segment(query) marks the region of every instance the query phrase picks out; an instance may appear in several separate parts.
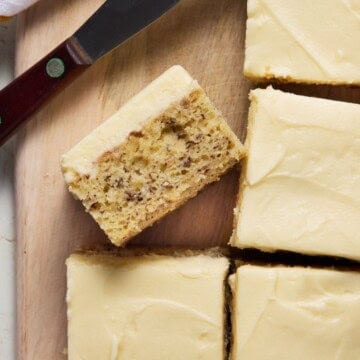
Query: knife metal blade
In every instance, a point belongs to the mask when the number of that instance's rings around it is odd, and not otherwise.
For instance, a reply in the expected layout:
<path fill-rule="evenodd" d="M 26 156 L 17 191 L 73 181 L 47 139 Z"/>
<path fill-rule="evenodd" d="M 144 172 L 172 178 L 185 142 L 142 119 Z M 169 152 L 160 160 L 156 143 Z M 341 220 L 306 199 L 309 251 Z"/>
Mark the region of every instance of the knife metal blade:
<path fill-rule="evenodd" d="M 150 24 L 178 3 L 180 0 L 111 0 L 107 0 L 105 4 L 72 36 L 72 39 L 81 50 L 89 63 L 93 63 L 98 59 Z"/>

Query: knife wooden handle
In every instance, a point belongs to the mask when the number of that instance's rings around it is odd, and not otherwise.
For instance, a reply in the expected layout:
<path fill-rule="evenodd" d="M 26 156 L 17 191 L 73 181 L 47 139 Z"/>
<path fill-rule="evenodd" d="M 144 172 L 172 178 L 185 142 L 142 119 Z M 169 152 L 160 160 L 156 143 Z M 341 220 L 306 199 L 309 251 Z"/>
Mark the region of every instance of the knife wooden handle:
<path fill-rule="evenodd" d="M 2 145 L 28 117 L 38 109 L 49 97 L 72 81 L 83 72 L 86 68 L 90 66 L 89 62 L 76 45 L 72 37 L 61 44 L 59 46 L 2 90 L 0 92 L 0 145 Z"/>

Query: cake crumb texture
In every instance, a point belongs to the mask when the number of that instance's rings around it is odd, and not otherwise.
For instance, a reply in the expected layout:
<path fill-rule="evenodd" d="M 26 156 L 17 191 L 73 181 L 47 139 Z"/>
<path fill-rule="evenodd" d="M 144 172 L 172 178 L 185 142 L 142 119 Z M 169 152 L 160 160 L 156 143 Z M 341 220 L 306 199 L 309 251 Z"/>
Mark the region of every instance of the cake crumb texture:
<path fill-rule="evenodd" d="M 203 90 L 198 86 L 141 127 L 129 133 L 124 141 L 110 151 L 106 151 L 93 163 L 94 169 L 91 174 L 74 173 L 68 182 L 69 190 L 82 201 L 87 211 L 92 215 L 114 244 L 120 245 L 145 228 L 192 197 L 207 184 L 217 180 L 222 173 L 238 162 L 244 153 L 243 146 L 210 101 Z"/>

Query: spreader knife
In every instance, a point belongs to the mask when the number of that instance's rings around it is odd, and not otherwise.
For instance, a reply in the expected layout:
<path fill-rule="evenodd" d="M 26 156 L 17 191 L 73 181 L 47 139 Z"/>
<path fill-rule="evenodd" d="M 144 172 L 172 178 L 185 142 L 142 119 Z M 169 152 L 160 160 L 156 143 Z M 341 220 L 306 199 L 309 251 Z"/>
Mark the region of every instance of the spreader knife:
<path fill-rule="evenodd" d="M 26 119 L 57 91 L 68 85 L 85 70 L 100 58 L 115 48 L 145 27 L 157 19 L 181 0 L 107 0 L 89 19 L 80 29 L 27 71 L 17 78 L 0 92 L 0 146 L 4 143 Z"/>

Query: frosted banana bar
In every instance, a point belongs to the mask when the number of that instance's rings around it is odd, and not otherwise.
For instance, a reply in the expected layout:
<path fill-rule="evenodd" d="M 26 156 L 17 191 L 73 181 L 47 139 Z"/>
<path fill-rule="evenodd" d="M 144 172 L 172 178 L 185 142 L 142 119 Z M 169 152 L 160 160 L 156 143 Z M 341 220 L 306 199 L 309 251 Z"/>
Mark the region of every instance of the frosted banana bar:
<path fill-rule="evenodd" d="M 62 170 L 70 191 L 75 197 L 81 200 L 86 209 L 93 217 L 115 245 L 121 245 L 150 225 L 194 196 L 206 185 L 216 180 L 244 156 L 244 149 L 241 143 L 199 85 L 181 66 L 173 66 L 134 97 L 109 119 L 96 129 L 62 157 Z"/>
<path fill-rule="evenodd" d="M 68 352 L 69 360 L 130 359 L 152 360 L 157 359 L 224 360 L 224 350 L 225 294 L 224 287 L 229 265 L 228 260 L 222 257 L 214 257 L 206 255 L 197 255 L 185 257 L 177 257 L 154 255 L 119 257 L 107 255 L 73 255 L 67 260 Z"/>
<path fill-rule="evenodd" d="M 360 4 L 358 0 L 248 0 L 248 13 L 244 72 L 247 77 L 256 81 L 261 81 L 275 79 L 279 81 L 338 85 L 342 84 L 353 85 L 360 85 Z"/>
<path fill-rule="evenodd" d="M 231 276 L 230 281 L 234 296 L 232 313 L 233 333 L 232 360 L 254 360 L 263 359 L 296 360 L 310 359 L 323 360 L 344 360 L 360 358 L 360 329 L 359 325 L 360 317 L 360 273 L 305 268 L 265 267 L 246 265 L 238 267 L 237 273 Z"/>
<path fill-rule="evenodd" d="M 360 260 L 360 105 L 349 103 L 294 95 L 269 88 L 253 90 L 250 95 L 251 100 L 246 147 L 248 152 L 248 157 L 244 165 L 237 208 L 235 211 L 236 219 L 231 245 L 242 248 L 256 248 L 266 251 L 284 250 L 315 255 L 331 255 Z"/>

